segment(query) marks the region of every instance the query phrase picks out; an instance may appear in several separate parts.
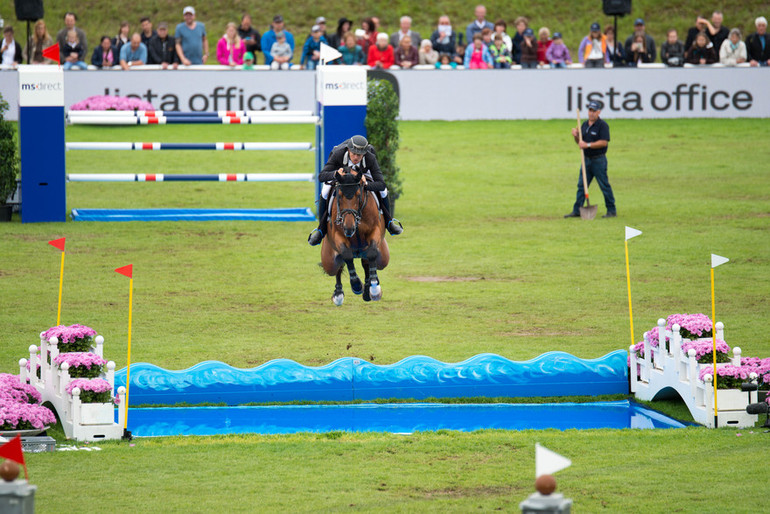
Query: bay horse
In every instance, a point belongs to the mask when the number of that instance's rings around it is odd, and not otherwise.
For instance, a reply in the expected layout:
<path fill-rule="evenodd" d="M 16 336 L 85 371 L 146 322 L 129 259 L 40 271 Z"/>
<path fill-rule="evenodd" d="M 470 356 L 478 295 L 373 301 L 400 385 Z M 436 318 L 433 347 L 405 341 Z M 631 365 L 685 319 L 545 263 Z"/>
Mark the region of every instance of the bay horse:
<path fill-rule="evenodd" d="M 321 249 L 322 267 L 327 274 L 337 278 L 332 300 L 338 307 L 345 301 L 341 279 L 343 264 L 347 266 L 351 288 L 355 294 L 363 294 L 364 301 L 377 301 L 381 299 L 382 293 L 377 271 L 385 268 L 389 262 L 389 249 L 386 241 L 384 220 L 380 213 L 374 192 L 365 190 L 364 174 L 351 172 L 349 168 L 344 168 L 342 173 L 338 173 L 333 195 L 330 197 L 331 205 L 327 234 L 323 241 Z M 354 261 L 358 257 L 365 271 L 365 282 L 363 286 L 356 272 Z"/>

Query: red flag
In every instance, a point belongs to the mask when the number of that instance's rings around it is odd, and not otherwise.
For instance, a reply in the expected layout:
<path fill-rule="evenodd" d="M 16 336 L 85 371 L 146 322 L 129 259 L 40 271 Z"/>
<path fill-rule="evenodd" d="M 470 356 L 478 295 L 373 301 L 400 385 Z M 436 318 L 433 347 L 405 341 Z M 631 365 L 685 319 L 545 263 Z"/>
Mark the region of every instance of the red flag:
<path fill-rule="evenodd" d="M 57 64 L 61 64 L 60 59 L 60 50 L 58 42 L 57 43 L 42 50 L 42 57 L 56 61 Z"/>
<path fill-rule="evenodd" d="M 6 458 L 22 465 L 25 465 L 21 441 L 21 437 L 18 435 L 0 447 L 0 457 Z"/>
<path fill-rule="evenodd" d="M 121 274 L 127 277 L 132 278 L 132 270 L 133 266 L 134 265 L 131 264 L 115 269 L 116 272 Z"/>
<path fill-rule="evenodd" d="M 48 242 L 48 243 L 61 251 L 65 251 L 65 242 L 66 238 L 62 238 L 54 240 Z"/>

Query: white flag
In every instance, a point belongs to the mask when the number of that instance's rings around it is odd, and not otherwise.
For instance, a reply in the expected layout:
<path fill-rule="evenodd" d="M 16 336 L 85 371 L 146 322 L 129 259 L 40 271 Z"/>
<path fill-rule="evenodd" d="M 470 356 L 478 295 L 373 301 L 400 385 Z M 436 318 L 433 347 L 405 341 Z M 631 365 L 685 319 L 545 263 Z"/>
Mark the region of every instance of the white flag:
<path fill-rule="evenodd" d="M 326 64 L 342 56 L 342 54 L 336 49 L 324 43 L 320 43 L 320 58 L 321 64 Z"/>
<path fill-rule="evenodd" d="M 572 464 L 571 460 L 556 453 L 536 443 L 536 478 L 548 474 L 552 474 L 568 467 Z"/>
<path fill-rule="evenodd" d="M 628 240 L 632 238 L 642 234 L 642 231 L 626 226 L 625 227 L 625 240 Z"/>
<path fill-rule="evenodd" d="M 729 261 L 729 259 L 715 254 L 711 254 L 711 267 L 714 268 Z"/>

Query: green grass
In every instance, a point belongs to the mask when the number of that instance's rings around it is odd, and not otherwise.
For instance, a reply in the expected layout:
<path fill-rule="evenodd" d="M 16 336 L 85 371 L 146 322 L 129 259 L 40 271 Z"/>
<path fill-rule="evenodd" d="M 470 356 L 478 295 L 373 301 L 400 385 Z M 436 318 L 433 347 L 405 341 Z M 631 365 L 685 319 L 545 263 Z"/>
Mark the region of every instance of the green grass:
<path fill-rule="evenodd" d="M 225 222 L 20 224 L 0 224 L 0 371 L 12 373 L 37 334 L 55 323 L 60 255 L 46 241 L 67 236 L 62 322 L 91 325 L 105 336 L 105 355 L 122 367 L 126 362 L 128 283 L 112 269 L 131 262 L 135 265 L 132 359 L 178 370 L 212 358 L 240 367 L 252 367 L 274 358 L 290 358 L 307 365 L 324 365 L 342 356 L 356 356 L 384 365 L 418 353 L 453 362 L 487 351 L 520 361 L 554 349 L 591 359 L 630 344 L 623 244 L 624 224 L 645 232 L 629 242 L 636 341 L 661 317 L 677 312 L 710 312 L 709 253 L 732 259 L 716 273 L 717 318 L 725 322 L 727 342 L 750 356 L 769 356 L 767 282 L 770 271 L 770 184 L 761 163 L 769 161 L 763 120 L 608 120 L 613 131 L 608 160 L 620 218 L 590 222 L 561 219 L 573 202 L 580 157 L 569 135 L 573 121 L 403 122 L 399 156 L 405 192 L 395 208 L 407 231 L 391 241 L 392 263 L 381 273 L 384 299 L 368 305 L 348 292 L 344 306 L 336 309 L 330 300 L 334 281 L 318 270 L 319 250 L 304 243 L 312 223 Z M 102 444 L 103 451 L 29 456 L 32 479 L 38 486 L 38 511 L 146 511 L 267 510 L 466 511 L 475 508 L 513 510 L 532 491 L 533 449 L 536 441 L 573 459 L 574 466 L 558 474 L 560 490 L 576 501 L 576 509 L 644 512 L 752 510 L 754 503 L 742 499 L 766 486 L 752 458 L 767 453 L 770 438 L 756 430 L 695 428 L 671 431 L 487 431 L 470 434 L 443 432 L 409 436 L 354 434 L 164 438 Z M 271 207 L 312 205 L 312 184 L 68 184 L 68 207 Z M 310 154 L 191 152 L 68 152 L 68 172 L 186 172 L 305 171 L 313 164 Z M 212 137 L 201 127 L 69 128 L 67 140 L 189 141 L 310 140 L 305 127 L 219 127 Z M 90 485 L 72 496 L 72 478 Z M 681 403 L 662 409 L 683 418 Z"/>
<path fill-rule="evenodd" d="M 251 13 L 254 25 L 262 34 L 266 31 L 273 16 L 280 13 L 286 18 L 287 27 L 297 38 L 298 46 L 303 43 L 316 17 L 322 15 L 327 18 L 327 27 L 330 32 L 336 31 L 337 19 L 344 16 L 354 20 L 354 26 L 359 28 L 361 19 L 370 16 L 379 16 L 382 30 L 391 33 L 399 29 L 399 16 L 411 15 L 414 29 L 426 39 L 435 30 L 439 15 L 449 14 L 454 28 L 464 33 L 466 27 L 473 19 L 474 4 L 457 0 L 435 3 L 411 1 L 389 2 L 372 2 L 323 0 L 306 4 L 281 0 L 269 0 L 256 6 L 244 0 L 232 0 L 227 2 L 218 1 L 195 4 L 198 20 L 206 24 L 211 52 L 209 63 L 216 63 L 215 46 L 229 21 L 238 22 L 243 12 Z M 645 18 L 647 31 L 654 37 L 659 47 L 665 40 L 666 30 L 676 28 L 682 41 L 698 15 L 710 18 L 713 8 L 723 9 L 725 27 L 739 27 L 745 35 L 755 31 L 754 18 L 766 12 L 767 3 L 760 0 L 748 0 L 706 5 L 696 0 L 665 1 L 659 0 L 634 0 L 632 15 L 618 19 L 618 31 L 622 42 L 633 32 L 633 20 L 639 17 Z M 114 37 L 122 20 L 129 20 L 132 31 L 139 31 L 139 18 L 149 16 L 155 24 L 164 20 L 170 24 L 172 33 L 176 23 L 183 21 L 181 11 L 184 4 L 170 0 L 135 0 L 129 3 L 105 4 L 96 0 L 82 0 L 75 4 L 68 0 L 50 0 L 45 3 L 46 24 L 53 35 L 64 26 L 62 17 L 66 11 L 75 11 L 81 20 L 77 24 L 86 31 L 91 49 L 102 34 Z M 535 32 L 545 25 L 552 32 L 561 31 L 575 61 L 577 49 L 592 22 L 597 21 L 603 26 L 613 23 L 613 18 L 603 15 L 600 0 L 578 6 L 575 2 L 511 2 L 497 0 L 484 3 L 488 11 L 487 19 L 494 21 L 501 18 L 507 22 L 510 35 L 516 30 L 512 22 L 520 15 L 528 17 Z M 15 22 L 18 34 L 25 34 L 25 22 Z M 14 21 L 12 12 L 4 13 L 8 25 Z M 295 51 L 295 63 L 300 61 Z"/>

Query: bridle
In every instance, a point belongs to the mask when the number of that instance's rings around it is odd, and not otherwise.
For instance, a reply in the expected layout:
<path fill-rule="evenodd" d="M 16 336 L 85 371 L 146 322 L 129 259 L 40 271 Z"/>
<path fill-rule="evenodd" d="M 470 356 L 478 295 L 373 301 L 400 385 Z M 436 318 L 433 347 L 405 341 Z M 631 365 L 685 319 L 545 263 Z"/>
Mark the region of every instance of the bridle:
<path fill-rule="evenodd" d="M 343 184 L 337 183 L 335 187 L 335 192 L 337 208 L 337 215 L 335 219 L 335 225 L 342 226 L 345 215 L 350 214 L 354 217 L 355 226 L 354 227 L 354 233 L 356 233 L 363 215 L 363 211 L 367 204 L 369 195 L 365 193 L 365 186 L 363 182 L 359 182 L 356 186 L 357 187 L 358 201 L 358 210 L 349 208 L 341 209 L 340 200 L 340 195 L 344 194 L 340 191 L 344 187 L 350 187 L 355 184 Z"/>

